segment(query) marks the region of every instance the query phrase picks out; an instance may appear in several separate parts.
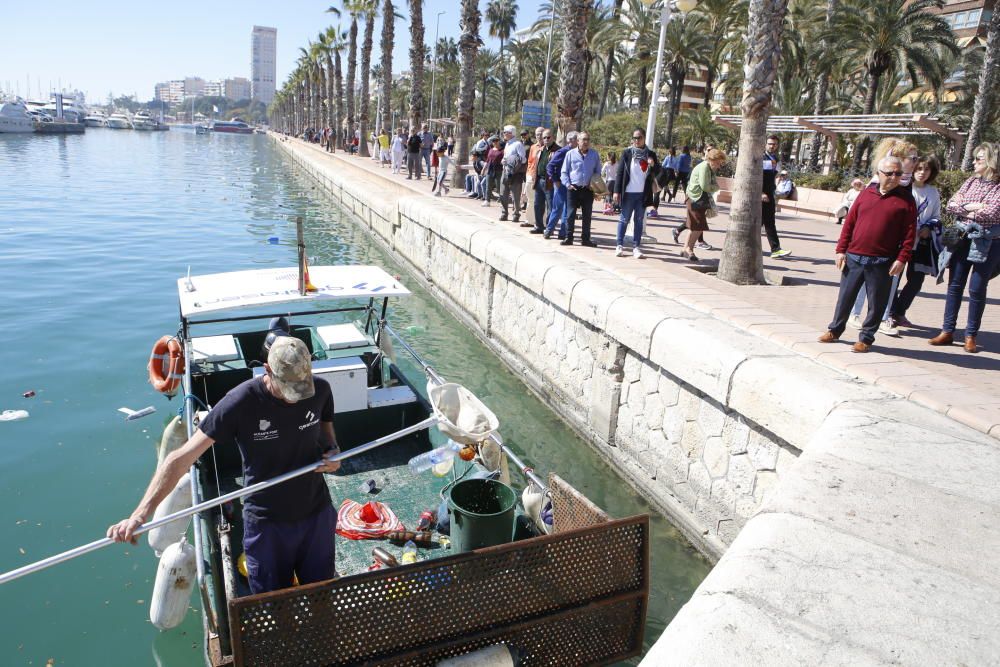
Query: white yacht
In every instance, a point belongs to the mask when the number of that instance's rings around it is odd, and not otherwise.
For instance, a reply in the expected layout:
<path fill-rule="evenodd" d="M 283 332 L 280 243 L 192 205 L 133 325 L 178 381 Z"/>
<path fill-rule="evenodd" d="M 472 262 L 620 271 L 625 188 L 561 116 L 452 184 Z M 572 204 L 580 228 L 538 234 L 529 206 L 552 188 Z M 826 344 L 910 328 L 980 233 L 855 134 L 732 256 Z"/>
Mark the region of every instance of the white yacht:
<path fill-rule="evenodd" d="M 133 129 L 141 131 L 152 131 L 156 129 L 157 122 L 151 115 L 148 110 L 140 110 L 135 113 L 132 119 L 132 123 Z"/>
<path fill-rule="evenodd" d="M 28 112 L 24 103 L 19 100 L 14 101 L 7 101 L 0 104 L 0 133 L 27 133 L 34 132 L 34 125 L 33 118 Z"/>
<path fill-rule="evenodd" d="M 84 124 L 88 127 L 107 127 L 107 117 L 102 111 L 93 111 L 84 117 Z"/>
<path fill-rule="evenodd" d="M 70 100 L 63 100 L 62 113 L 62 117 L 66 122 L 75 123 L 83 123 L 87 112 Z M 54 118 L 58 118 L 58 107 L 56 101 L 52 101 L 42 106 L 40 110 L 46 114 Z"/>
<path fill-rule="evenodd" d="M 110 115 L 107 120 L 107 126 L 112 129 L 134 129 L 131 121 L 127 114 L 123 112 L 117 112 Z"/>

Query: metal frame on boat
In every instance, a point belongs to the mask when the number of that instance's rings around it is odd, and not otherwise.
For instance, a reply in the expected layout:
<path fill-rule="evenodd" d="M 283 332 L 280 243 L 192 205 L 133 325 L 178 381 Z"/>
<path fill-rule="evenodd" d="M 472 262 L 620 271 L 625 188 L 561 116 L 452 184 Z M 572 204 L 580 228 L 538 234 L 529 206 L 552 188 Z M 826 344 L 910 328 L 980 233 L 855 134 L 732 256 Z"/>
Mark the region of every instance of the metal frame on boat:
<path fill-rule="evenodd" d="M 502 642 L 519 653 L 522 665 L 606 665 L 641 653 L 649 585 L 648 516 L 613 520 L 555 474 L 543 481 L 494 435 L 492 440 L 519 471 L 547 493 L 553 504 L 553 532 L 469 552 L 438 556 L 409 565 L 348 573 L 331 580 L 253 596 L 236 569 L 242 525 L 239 508 L 225 505 L 195 515 L 194 530 L 198 587 L 202 602 L 207 664 L 213 665 L 434 665 L 441 660 Z M 239 363 L 207 361 L 191 331 L 197 327 L 225 328 L 277 316 L 295 318 L 292 334 L 308 342 L 315 356 L 361 358 L 368 395 L 393 388 L 413 397 L 400 403 L 368 401 L 366 409 L 338 412 L 335 422 L 339 443 L 345 451 L 374 436 L 416 425 L 431 415 L 431 407 L 387 352 L 389 338 L 410 354 L 432 384 L 445 382 L 386 321 L 389 298 L 408 296 L 408 290 L 379 267 L 319 266 L 308 269 L 315 291 L 304 293 L 295 268 L 267 269 L 182 278 L 178 282 L 181 338 L 186 362 L 182 386 L 183 414 L 188 436 L 198 427 L 200 403 L 206 409 L 234 386 L 253 376 L 251 350 L 262 341 L 267 331 L 228 332 L 245 354 Z M 233 470 L 240 464 L 235 443 L 216 443 L 191 469 L 192 503 L 210 501 L 239 485 Z M 354 349 L 318 349 L 317 323 L 333 313 L 360 315 L 362 321 L 354 325 L 364 340 Z M 431 448 L 426 430 L 399 446 L 418 452 Z"/>

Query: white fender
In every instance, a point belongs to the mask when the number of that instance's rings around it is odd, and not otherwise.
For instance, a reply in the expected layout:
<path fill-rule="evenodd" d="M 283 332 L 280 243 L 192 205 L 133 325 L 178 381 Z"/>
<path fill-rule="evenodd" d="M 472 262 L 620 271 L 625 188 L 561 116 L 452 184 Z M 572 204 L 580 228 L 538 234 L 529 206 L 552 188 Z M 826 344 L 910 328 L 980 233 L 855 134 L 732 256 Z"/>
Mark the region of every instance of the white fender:
<path fill-rule="evenodd" d="M 530 481 L 524 489 L 522 493 L 522 504 L 527 515 L 535 525 L 539 532 L 544 533 L 548 533 L 547 527 L 541 519 L 541 512 L 543 508 L 545 499 L 545 493 L 534 481 Z"/>
<path fill-rule="evenodd" d="M 514 661 L 508 647 L 503 644 L 497 644 L 470 653 L 440 661 L 436 667 L 514 667 Z"/>
<path fill-rule="evenodd" d="M 148 533 L 148 542 L 158 556 L 187 533 L 191 521 L 191 517 L 183 517 L 170 522 L 163 526 L 151 529 Z M 156 509 L 153 518 L 155 520 L 176 512 L 189 508 L 192 504 L 192 499 L 190 483 L 190 473 L 185 473 L 180 480 L 175 488 Z"/>
<path fill-rule="evenodd" d="M 167 547 L 159 562 L 150 605 L 150 620 L 154 626 L 161 630 L 173 629 L 182 622 L 187 612 L 192 591 L 196 584 L 196 556 L 194 547 L 187 543 L 186 537 L 182 537 L 179 541 Z"/>
<path fill-rule="evenodd" d="M 162 464 L 167 455 L 179 448 L 187 440 L 186 429 L 184 423 L 179 416 L 171 420 L 165 428 L 162 434 L 160 443 L 157 450 L 157 466 Z"/>

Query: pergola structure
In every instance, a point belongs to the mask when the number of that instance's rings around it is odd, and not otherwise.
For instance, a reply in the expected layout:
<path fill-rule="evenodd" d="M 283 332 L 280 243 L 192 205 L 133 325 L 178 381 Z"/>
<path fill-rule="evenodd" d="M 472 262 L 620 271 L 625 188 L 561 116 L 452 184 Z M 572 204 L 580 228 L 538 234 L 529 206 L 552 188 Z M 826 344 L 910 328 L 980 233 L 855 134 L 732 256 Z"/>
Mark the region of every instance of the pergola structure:
<path fill-rule="evenodd" d="M 766 131 L 776 133 L 818 133 L 826 137 L 832 146 L 836 144 L 838 136 L 842 134 L 855 135 L 942 135 L 959 147 L 965 142 L 966 133 L 943 123 L 937 118 L 924 113 L 917 114 L 869 114 L 839 115 L 785 116 L 770 116 Z M 714 115 L 712 120 L 732 130 L 739 131 L 743 118 L 738 115 Z M 827 150 L 828 161 L 832 153 Z"/>

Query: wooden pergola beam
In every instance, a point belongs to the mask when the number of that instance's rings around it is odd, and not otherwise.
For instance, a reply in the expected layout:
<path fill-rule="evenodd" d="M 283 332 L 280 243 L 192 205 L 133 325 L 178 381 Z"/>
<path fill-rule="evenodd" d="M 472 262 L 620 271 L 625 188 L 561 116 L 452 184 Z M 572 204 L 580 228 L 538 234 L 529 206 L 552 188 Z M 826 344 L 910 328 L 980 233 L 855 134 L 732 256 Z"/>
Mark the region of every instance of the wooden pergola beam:
<path fill-rule="evenodd" d="M 808 130 L 821 134 L 826 137 L 835 145 L 837 141 L 837 133 L 816 123 L 798 116 L 794 116 L 792 120 L 797 124 Z"/>

